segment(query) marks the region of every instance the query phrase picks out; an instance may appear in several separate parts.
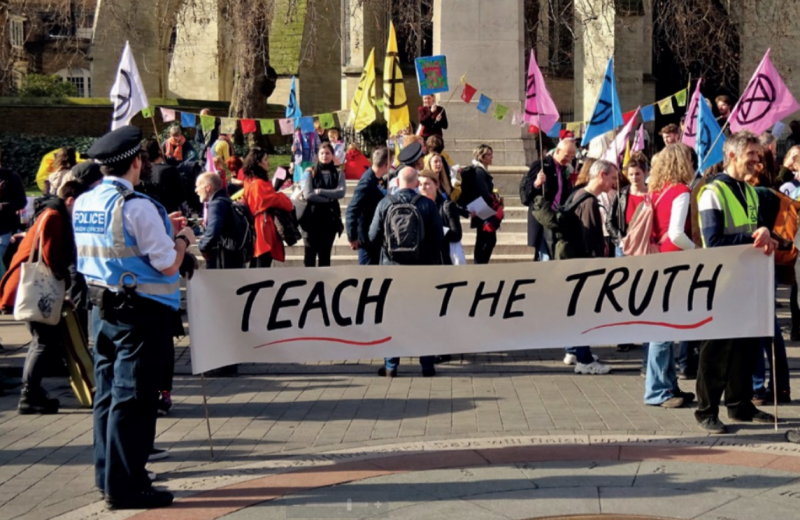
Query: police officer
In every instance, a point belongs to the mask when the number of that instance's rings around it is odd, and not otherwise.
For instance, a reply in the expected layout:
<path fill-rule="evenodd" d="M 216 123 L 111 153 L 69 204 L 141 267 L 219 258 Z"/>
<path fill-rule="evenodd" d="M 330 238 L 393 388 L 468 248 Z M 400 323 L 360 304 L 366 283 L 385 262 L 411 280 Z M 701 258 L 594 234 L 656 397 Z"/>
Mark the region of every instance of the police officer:
<path fill-rule="evenodd" d="M 88 155 L 100 165 L 104 178 L 101 184 L 77 200 L 73 219 L 78 258 L 78 270 L 86 279 L 93 308 L 91 317 L 95 339 L 95 375 L 94 434 L 96 485 L 104 494 L 108 509 L 156 508 L 172 504 L 173 494 L 152 488 L 144 466 L 154 442 L 158 392 L 166 365 L 165 358 L 173 349 L 172 337 L 180 301 L 179 272 L 190 277 L 197 261 L 186 252 L 196 239 L 179 214 L 169 215 L 159 203 L 134 191 L 142 168 L 141 149 L 142 133 L 137 127 L 125 126 L 101 137 L 90 149 Z"/>

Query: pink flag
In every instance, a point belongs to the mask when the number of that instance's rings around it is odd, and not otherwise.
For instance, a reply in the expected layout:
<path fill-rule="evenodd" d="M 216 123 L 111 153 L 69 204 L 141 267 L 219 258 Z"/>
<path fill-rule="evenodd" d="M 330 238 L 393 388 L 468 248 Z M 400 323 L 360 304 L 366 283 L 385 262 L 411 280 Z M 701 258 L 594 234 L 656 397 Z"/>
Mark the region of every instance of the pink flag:
<path fill-rule="evenodd" d="M 175 110 L 163 108 L 160 108 L 161 113 L 163 122 L 171 122 L 175 121 L 175 118 L 176 114 Z"/>
<path fill-rule="evenodd" d="M 634 125 L 635 125 L 639 111 L 641 107 L 637 107 L 635 113 L 607 149 L 603 159 L 618 165 L 620 160 L 620 155 L 624 153 L 626 149 L 626 145 Z"/>
<path fill-rule="evenodd" d="M 206 154 L 206 172 L 217 173 L 214 163 L 213 146 L 208 146 Z"/>
<path fill-rule="evenodd" d="M 733 133 L 746 129 L 758 135 L 768 130 L 777 122 L 800 109 L 800 105 L 786 86 L 780 75 L 774 67 L 769 56 L 769 48 L 750 81 L 743 95 L 731 113 L 729 120 L 729 125 Z"/>
<path fill-rule="evenodd" d="M 559 113 L 555 105 L 546 88 L 544 80 L 535 58 L 534 52 L 531 52 L 529 68 L 527 79 L 527 90 L 525 110 L 525 115 L 524 120 L 531 124 L 534 124 L 546 132 L 552 129 L 553 125 L 559 120 Z"/>
<path fill-rule="evenodd" d="M 684 130 L 682 139 L 682 143 L 692 148 L 695 148 L 697 121 L 698 104 L 701 100 L 702 96 L 700 92 L 701 78 L 698 81 L 685 116 L 684 125 Z"/>
<path fill-rule="evenodd" d="M 639 151 L 643 151 L 645 148 L 645 137 L 644 139 L 645 133 L 644 124 L 641 124 L 638 129 L 638 131 L 631 148 L 631 153 Z"/>

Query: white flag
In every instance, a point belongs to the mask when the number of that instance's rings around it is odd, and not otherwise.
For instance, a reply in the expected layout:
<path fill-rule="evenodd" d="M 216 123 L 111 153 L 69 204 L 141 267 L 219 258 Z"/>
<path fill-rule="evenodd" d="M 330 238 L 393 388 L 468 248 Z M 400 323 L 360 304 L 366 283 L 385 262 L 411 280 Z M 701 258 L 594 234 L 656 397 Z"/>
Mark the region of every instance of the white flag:
<path fill-rule="evenodd" d="M 113 105 L 112 122 L 111 126 L 112 130 L 128 125 L 133 117 L 138 113 L 149 106 L 149 104 L 129 43 L 126 41 L 115 82 L 111 90 L 110 99 Z"/>

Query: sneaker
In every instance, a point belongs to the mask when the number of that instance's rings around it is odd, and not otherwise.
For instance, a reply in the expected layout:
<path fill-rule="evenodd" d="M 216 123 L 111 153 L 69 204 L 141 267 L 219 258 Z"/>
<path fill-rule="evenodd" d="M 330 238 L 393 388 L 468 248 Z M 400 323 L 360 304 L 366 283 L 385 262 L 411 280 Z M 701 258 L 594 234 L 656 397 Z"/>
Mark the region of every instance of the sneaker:
<path fill-rule="evenodd" d="M 771 414 L 758 410 L 751 417 L 747 418 L 729 417 L 730 420 L 736 422 L 752 423 L 765 424 L 773 424 L 775 421 L 775 417 Z"/>
<path fill-rule="evenodd" d="M 792 429 L 794 430 L 789 430 L 785 433 L 785 437 L 787 441 L 791 443 L 800 444 L 800 430 L 796 429 Z"/>
<path fill-rule="evenodd" d="M 718 418 L 715 417 L 711 418 L 707 418 L 699 422 L 698 425 L 700 429 L 713 434 L 725 434 L 729 432 L 727 428 Z"/>
<path fill-rule="evenodd" d="M 160 449 L 153 447 L 148 457 L 148 464 L 156 461 L 165 459 L 169 457 L 169 451 L 166 449 Z"/>
<path fill-rule="evenodd" d="M 696 397 L 694 393 L 690 392 L 685 392 L 678 390 L 673 394 L 677 397 L 681 397 L 684 401 L 684 405 L 688 405 L 692 403 L 695 399 Z"/>
<path fill-rule="evenodd" d="M 679 408 L 683 406 L 685 402 L 683 398 L 678 396 L 674 396 L 660 404 L 661 407 L 669 409 Z"/>
<path fill-rule="evenodd" d="M 577 374 L 604 375 L 611 372 L 611 366 L 603 364 L 595 360 L 591 363 L 587 364 L 580 363 L 576 363 L 574 371 Z"/>
<path fill-rule="evenodd" d="M 386 367 L 381 367 L 380 369 L 379 367 L 377 374 L 381 377 L 388 377 L 392 378 L 396 377 L 397 373 L 397 369 L 394 369 L 390 371 L 387 371 Z"/>
<path fill-rule="evenodd" d="M 791 403 L 791 395 L 789 391 L 779 391 L 777 397 L 777 402 L 780 404 L 786 404 Z M 767 391 L 764 398 L 766 404 L 770 404 L 774 403 L 774 395 L 772 391 Z"/>
<path fill-rule="evenodd" d="M 158 405 L 158 416 L 167 416 L 172 406 L 171 393 L 167 391 L 161 391 L 159 396 Z"/>
<path fill-rule="evenodd" d="M 628 344 L 620 344 L 616 347 L 616 351 L 619 352 L 628 352 L 634 348 L 635 348 L 635 345 L 630 343 L 626 343 Z"/>
<path fill-rule="evenodd" d="M 640 370 L 640 377 L 644 379 L 646 379 L 647 375 L 647 371 L 646 367 L 642 367 Z"/>
<path fill-rule="evenodd" d="M 564 364 L 569 366 L 578 364 L 577 363 L 577 356 L 573 354 L 567 352 L 563 360 Z M 599 357 L 593 354 L 592 356 L 594 360 L 595 361 L 599 361 Z"/>
<path fill-rule="evenodd" d="M 422 369 L 422 376 L 425 377 L 434 377 L 436 373 L 435 368 L 431 367 L 433 368 L 426 369 Z"/>
<path fill-rule="evenodd" d="M 151 488 L 136 494 L 124 497 L 114 497 L 106 495 L 105 502 L 106 508 L 110 510 L 137 509 L 148 509 L 164 507 L 171 505 L 173 501 L 174 497 L 171 492 Z"/>
<path fill-rule="evenodd" d="M 22 415 L 33 414 L 53 414 L 57 413 L 60 405 L 59 400 L 54 398 L 50 398 L 46 391 L 40 387 L 26 387 L 22 388 L 20 399 L 18 405 L 18 413 Z"/>

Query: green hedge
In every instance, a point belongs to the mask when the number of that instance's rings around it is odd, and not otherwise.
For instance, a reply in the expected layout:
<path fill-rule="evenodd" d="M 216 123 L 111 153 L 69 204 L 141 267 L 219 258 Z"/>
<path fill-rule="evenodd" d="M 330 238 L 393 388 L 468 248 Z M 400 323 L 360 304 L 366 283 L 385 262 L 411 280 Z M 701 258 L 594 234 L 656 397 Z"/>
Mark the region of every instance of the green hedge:
<path fill-rule="evenodd" d="M 36 174 L 43 156 L 56 149 L 67 146 L 73 147 L 81 154 L 86 153 L 97 138 L 76 136 L 70 137 L 62 137 L 35 135 L 26 135 L 7 133 L 0 133 L 0 149 L 2 149 L 2 165 L 20 175 L 26 186 L 34 185 Z"/>

